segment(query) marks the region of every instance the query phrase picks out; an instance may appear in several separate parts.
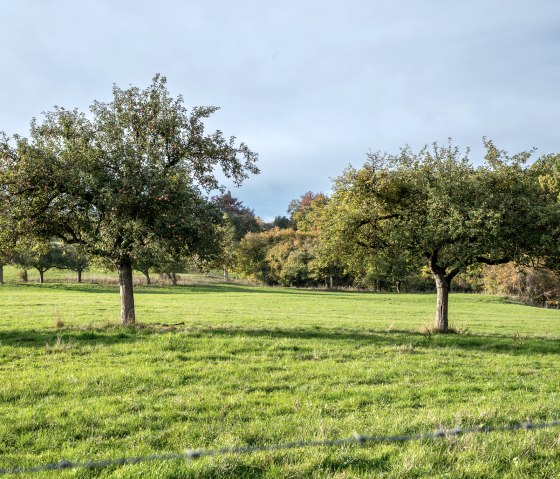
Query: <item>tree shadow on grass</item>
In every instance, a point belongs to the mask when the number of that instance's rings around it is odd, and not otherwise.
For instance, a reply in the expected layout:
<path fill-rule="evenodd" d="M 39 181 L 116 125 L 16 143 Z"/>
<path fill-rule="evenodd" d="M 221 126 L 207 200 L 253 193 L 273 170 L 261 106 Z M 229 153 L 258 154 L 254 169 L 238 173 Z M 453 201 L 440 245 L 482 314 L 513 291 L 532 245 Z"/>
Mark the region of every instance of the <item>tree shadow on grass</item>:
<path fill-rule="evenodd" d="M 119 330 L 109 330 L 102 328 L 74 329 L 64 329 L 55 330 L 0 330 L 0 348 L 4 346 L 34 348 L 43 348 L 48 344 L 54 344 L 59 341 L 71 342 L 78 346 L 101 344 L 106 345 L 112 345 L 135 342 L 137 339 L 136 331 L 129 328 L 119 328 Z"/>
<path fill-rule="evenodd" d="M 134 295 L 140 295 L 153 294 L 158 295 L 173 294 L 206 293 L 212 293 L 233 292 L 237 291 L 244 292 L 253 292 L 250 288 L 240 289 L 233 286 L 191 285 L 163 286 L 156 285 L 152 286 L 134 286 Z M 81 293 L 106 293 L 115 295 L 119 295 L 119 284 L 73 283 L 43 283 L 45 284 L 21 283 L 15 287 L 34 289 L 38 291 L 42 290 L 59 291 Z"/>
<path fill-rule="evenodd" d="M 59 291 L 69 291 L 83 293 L 104 293 L 119 294 L 119 285 L 111 285 L 87 283 L 75 283 L 71 284 L 63 283 L 46 283 L 42 284 L 38 283 L 20 283 L 14 286 L 17 288 L 34 289 L 38 291 L 42 290 Z"/>
<path fill-rule="evenodd" d="M 514 334 L 510 336 L 502 335 L 450 334 L 428 334 L 406 330 L 393 330 L 389 331 L 375 330 L 345 330 L 321 328 L 295 329 L 263 329 L 228 327 L 212 327 L 198 330 L 203 336 L 255 337 L 302 340 L 341 341 L 351 341 L 360 343 L 364 345 L 371 345 L 403 347 L 412 347 L 425 350 L 449 350 L 486 351 L 494 353 L 517 355 L 538 355 L 545 354 L 560 355 L 560 341 L 556 339 L 533 337 L 529 336 L 524 337 Z"/>
<path fill-rule="evenodd" d="M 363 329 L 357 330 L 312 327 L 296 329 L 284 328 L 257 328 L 224 326 L 192 327 L 183 323 L 169 324 L 155 323 L 157 324 L 140 324 L 135 327 L 124 327 L 112 324 L 106 326 L 79 328 L 62 328 L 58 330 L 0 330 L 0 346 L 42 347 L 57 340 L 59 336 L 65 340 L 71 341 L 78 346 L 101 344 L 108 345 L 136 342 L 154 335 L 183 335 L 188 337 L 253 338 L 330 342 L 351 342 L 360 346 L 401 347 L 416 351 L 440 351 L 447 350 L 451 354 L 455 351 L 487 352 L 514 355 L 560 355 L 560 343 L 558 339 L 513 335 L 440 334 L 428 334 L 406 330 L 392 330 L 388 331 Z"/>

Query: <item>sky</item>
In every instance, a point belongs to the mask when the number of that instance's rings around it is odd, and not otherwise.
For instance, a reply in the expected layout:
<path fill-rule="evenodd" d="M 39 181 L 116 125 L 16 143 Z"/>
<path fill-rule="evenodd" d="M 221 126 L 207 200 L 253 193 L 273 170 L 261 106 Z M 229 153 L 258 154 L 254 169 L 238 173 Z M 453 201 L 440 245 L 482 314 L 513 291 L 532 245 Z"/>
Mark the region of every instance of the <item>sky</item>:
<path fill-rule="evenodd" d="M 259 154 L 260 174 L 247 180 L 239 189 L 230 186 L 233 195 L 266 220 L 285 214 L 289 201 L 307 192 L 330 192 L 332 181 L 349 165 L 362 166 L 368 151 L 396 152 L 406 144 L 416 150 L 435 141 L 445 143 L 450 136 L 462 150 L 469 146 L 474 164 L 483 160 L 482 136 L 487 137 L 512 154 L 535 147 L 538 155 L 560 151 L 560 1 L 474 0 L 465 1 L 361 0 L 133 0 L 0 0 L 0 40 L 2 47 L 0 86 L 0 132 L 27 134 L 30 120 L 56 105 L 86 111 L 93 100 L 110 101 L 112 85 L 148 87 L 155 73 L 166 75 L 171 93 L 183 95 L 187 107 L 214 105 L 221 108 L 207 123 L 208 130 L 219 129 L 227 136 L 234 135 Z"/>

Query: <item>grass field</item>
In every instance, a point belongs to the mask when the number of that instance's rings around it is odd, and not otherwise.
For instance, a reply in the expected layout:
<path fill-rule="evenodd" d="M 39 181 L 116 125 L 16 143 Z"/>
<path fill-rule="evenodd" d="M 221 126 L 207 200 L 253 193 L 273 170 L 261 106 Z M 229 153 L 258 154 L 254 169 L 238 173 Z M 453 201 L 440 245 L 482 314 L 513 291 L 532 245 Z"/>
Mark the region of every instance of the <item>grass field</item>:
<path fill-rule="evenodd" d="M 456 294 L 451 296 L 451 322 L 462 334 L 432 335 L 421 328 L 432 323 L 435 296 L 329 292 L 222 285 L 137 288 L 137 316 L 143 327 L 119 328 L 118 290 L 112 285 L 48 284 L 10 285 L 0 286 L 0 469 L 67 460 L 80 461 L 209 448 L 275 444 L 297 440 L 321 440 L 363 434 L 413 434 L 443 428 L 513 424 L 520 420 L 546 421 L 560 418 L 560 311 L 509 304 L 500 298 Z M 555 429 L 474 435 L 435 441 L 299 449 L 241 456 L 218 456 L 193 462 L 166 461 L 91 470 L 38 473 L 28 477 L 337 477 L 560 478 L 560 428 Z"/>

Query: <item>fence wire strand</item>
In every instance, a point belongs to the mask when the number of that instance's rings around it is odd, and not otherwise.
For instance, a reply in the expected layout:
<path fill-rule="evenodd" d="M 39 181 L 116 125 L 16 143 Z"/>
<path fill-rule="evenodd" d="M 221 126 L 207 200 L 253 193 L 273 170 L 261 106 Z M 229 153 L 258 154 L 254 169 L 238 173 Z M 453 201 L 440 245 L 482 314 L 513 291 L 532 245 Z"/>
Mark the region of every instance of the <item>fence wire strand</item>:
<path fill-rule="evenodd" d="M 196 449 L 188 450 L 183 453 L 166 453 L 132 457 L 123 457 L 115 459 L 96 460 L 84 462 L 76 462 L 63 459 L 58 462 L 28 467 L 21 467 L 5 469 L 0 469 L 0 475 L 19 474 L 72 469 L 93 469 L 155 461 L 174 460 L 184 460 L 191 461 L 206 457 L 225 455 L 241 455 L 262 452 L 270 452 L 308 447 L 326 447 L 355 444 L 362 445 L 370 443 L 388 443 L 427 440 L 434 440 L 454 437 L 469 434 L 500 432 L 519 430 L 530 430 L 560 427 L 560 419 L 545 423 L 522 422 L 506 426 L 483 426 L 467 428 L 440 429 L 430 432 L 411 435 L 401 435 L 373 436 L 356 434 L 352 437 L 337 439 L 317 441 L 300 441 L 260 446 L 248 446 L 212 449 Z"/>

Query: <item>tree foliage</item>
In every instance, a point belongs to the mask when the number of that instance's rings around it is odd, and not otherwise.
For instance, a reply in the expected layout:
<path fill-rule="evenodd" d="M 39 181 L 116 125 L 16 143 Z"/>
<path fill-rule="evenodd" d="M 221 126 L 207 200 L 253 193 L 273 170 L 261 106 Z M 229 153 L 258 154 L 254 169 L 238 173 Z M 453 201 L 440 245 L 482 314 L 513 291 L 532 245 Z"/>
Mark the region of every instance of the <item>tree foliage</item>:
<path fill-rule="evenodd" d="M 237 269 L 246 276 L 254 280 L 269 284 L 280 284 L 286 286 L 300 286 L 315 282 L 310 271 L 310 263 L 313 258 L 311 238 L 307 235 L 288 229 L 273 228 L 273 229 L 258 233 L 249 233 L 240 242 L 237 254 Z"/>
<path fill-rule="evenodd" d="M 550 269 L 541 267 L 537 268 L 521 265 L 516 265 L 512 263 L 496 266 L 485 266 L 483 280 L 485 291 L 490 294 L 498 294 L 516 298 L 530 304 L 542 306 L 551 306 L 558 307 L 560 303 L 560 278 Z"/>
<path fill-rule="evenodd" d="M 538 180 L 540 201 L 548 206 L 542 209 L 541 222 L 546 225 L 542 232 L 539 242 L 535 242 L 533 256 L 539 260 L 539 266 L 543 266 L 557 273 L 560 273 L 560 154 L 550 154 L 542 157 L 532 165 L 531 171 Z"/>
<path fill-rule="evenodd" d="M 298 230 L 309 232 L 316 231 L 319 227 L 319 215 L 321 210 L 329 201 L 328 197 L 323 193 L 315 193 L 308 191 L 299 198 L 293 200 L 289 203 L 288 210 L 292 224 L 294 224 Z"/>

